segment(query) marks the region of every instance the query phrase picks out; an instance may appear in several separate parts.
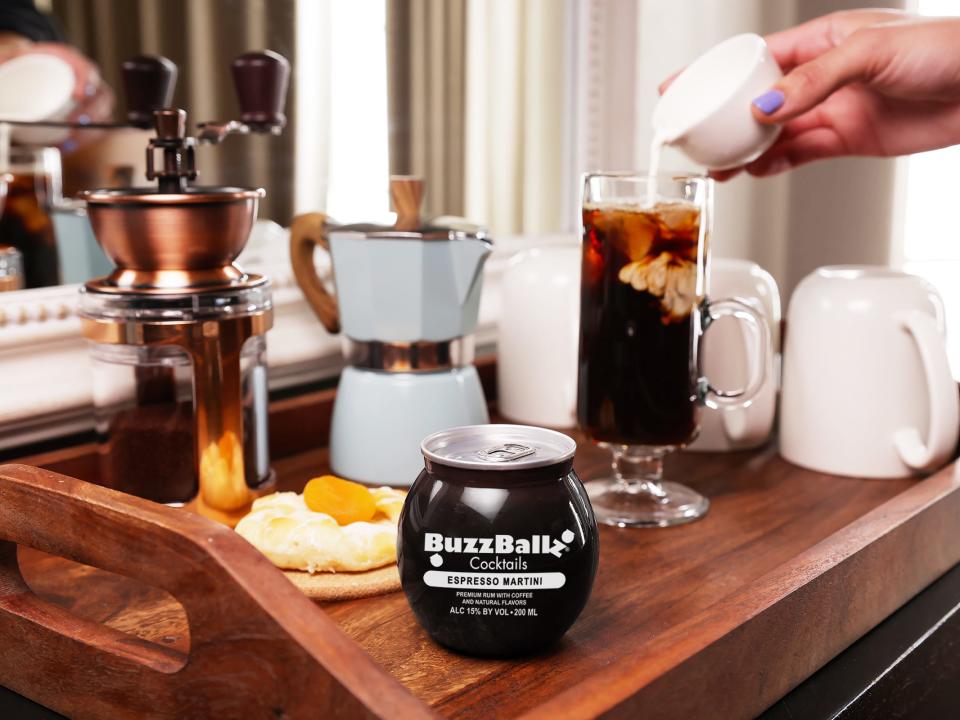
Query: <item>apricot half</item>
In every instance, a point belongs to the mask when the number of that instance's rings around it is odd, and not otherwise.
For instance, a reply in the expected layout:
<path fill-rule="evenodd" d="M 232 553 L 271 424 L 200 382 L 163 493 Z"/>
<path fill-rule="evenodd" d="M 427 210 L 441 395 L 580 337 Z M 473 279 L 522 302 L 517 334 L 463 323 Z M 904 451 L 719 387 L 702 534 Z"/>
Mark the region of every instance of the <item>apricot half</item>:
<path fill-rule="evenodd" d="M 374 516 L 377 510 L 375 498 L 365 486 L 330 475 L 325 475 L 307 481 L 303 494 L 305 503 L 311 510 L 327 514 L 334 518 L 339 525 L 346 525 L 353 522 L 370 521 Z"/>

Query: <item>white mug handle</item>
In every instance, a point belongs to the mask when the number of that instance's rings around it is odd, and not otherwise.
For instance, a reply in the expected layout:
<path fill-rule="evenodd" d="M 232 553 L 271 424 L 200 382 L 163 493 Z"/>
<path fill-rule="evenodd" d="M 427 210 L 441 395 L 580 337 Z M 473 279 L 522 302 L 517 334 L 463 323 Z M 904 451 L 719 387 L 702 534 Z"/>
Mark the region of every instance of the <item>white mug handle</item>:
<path fill-rule="evenodd" d="M 754 360 L 750 369 L 750 376 L 745 387 L 738 390 L 721 390 L 710 384 L 708 379 L 701 377 L 701 396 L 703 404 L 713 409 L 742 407 L 749 403 L 765 382 L 767 374 L 767 354 L 769 350 L 769 330 L 766 319 L 746 301 L 739 298 L 725 298 L 720 300 L 705 300 L 701 306 L 701 320 L 703 331 L 707 330 L 713 321 L 722 317 L 733 317 L 751 330 L 754 341 L 748 344 L 746 358 Z"/>
<path fill-rule="evenodd" d="M 904 427 L 895 431 L 893 439 L 898 453 L 905 464 L 912 469 L 921 472 L 935 469 L 947 461 L 956 449 L 960 430 L 960 399 L 949 365 L 944 341 L 933 317 L 918 310 L 900 312 L 896 317 L 903 329 L 907 331 L 915 342 L 920 355 L 926 380 L 929 409 L 929 429 L 926 441 L 921 438 L 919 430 L 914 427 Z"/>
<path fill-rule="evenodd" d="M 740 406 L 728 409 L 720 415 L 720 420 L 723 426 L 725 436 L 733 443 L 754 442 L 762 439 L 769 435 L 771 429 L 772 417 L 768 413 L 752 411 L 745 407 Z M 739 337 L 743 346 L 744 357 L 751 363 L 756 363 L 762 360 L 769 365 L 771 356 L 773 352 L 771 336 L 768 332 L 767 340 L 766 357 L 762 358 L 751 357 L 755 347 L 750 335 L 741 324 L 738 328 Z M 762 317 L 766 320 L 766 314 L 761 305 L 751 299 L 740 299 L 753 306 Z M 769 367 L 765 374 L 765 382 L 769 377 Z"/>

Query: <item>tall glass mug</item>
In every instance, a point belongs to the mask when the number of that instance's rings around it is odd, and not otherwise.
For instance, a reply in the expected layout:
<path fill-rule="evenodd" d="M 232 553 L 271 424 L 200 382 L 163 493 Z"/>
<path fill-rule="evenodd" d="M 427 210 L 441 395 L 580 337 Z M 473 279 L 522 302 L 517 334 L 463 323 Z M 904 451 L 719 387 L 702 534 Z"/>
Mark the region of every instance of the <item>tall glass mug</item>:
<path fill-rule="evenodd" d="M 598 521 L 617 526 L 666 526 L 692 521 L 707 512 L 709 501 L 691 488 L 662 479 L 664 455 L 691 442 L 698 434 L 700 407 L 740 406 L 748 403 L 764 381 L 768 330 L 762 318 L 747 304 L 737 299 L 709 300 L 709 240 L 712 209 L 712 181 L 703 176 L 647 175 L 599 173 L 586 175 L 584 191 L 578 403 L 579 425 L 591 440 L 613 451 L 612 476 L 586 483 Z M 699 349 L 702 335 L 714 319 L 730 315 L 749 326 L 751 378 L 745 388 L 725 390 L 714 388 L 701 373 Z"/>

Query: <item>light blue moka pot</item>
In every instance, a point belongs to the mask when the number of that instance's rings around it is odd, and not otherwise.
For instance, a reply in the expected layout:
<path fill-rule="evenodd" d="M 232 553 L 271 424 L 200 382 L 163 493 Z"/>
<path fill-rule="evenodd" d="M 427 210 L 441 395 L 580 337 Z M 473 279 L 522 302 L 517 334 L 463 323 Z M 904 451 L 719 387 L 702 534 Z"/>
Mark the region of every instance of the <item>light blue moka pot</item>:
<path fill-rule="evenodd" d="M 391 193 L 398 218 L 394 227 L 371 225 L 336 226 L 320 212 L 297 216 L 291 226 L 291 256 L 295 277 L 327 331 L 343 333 L 347 366 L 341 375 L 334 407 L 330 439 L 331 467 L 336 474 L 368 484 L 410 486 L 424 466 L 419 444 L 428 434 L 451 427 L 489 422 L 485 399 L 473 359 L 473 335 L 477 322 L 484 264 L 493 244 L 481 227 L 449 218 L 422 226 L 418 218 L 422 184 L 417 178 L 391 178 Z M 331 254 L 336 297 L 326 291 L 312 263 L 316 244 Z"/>

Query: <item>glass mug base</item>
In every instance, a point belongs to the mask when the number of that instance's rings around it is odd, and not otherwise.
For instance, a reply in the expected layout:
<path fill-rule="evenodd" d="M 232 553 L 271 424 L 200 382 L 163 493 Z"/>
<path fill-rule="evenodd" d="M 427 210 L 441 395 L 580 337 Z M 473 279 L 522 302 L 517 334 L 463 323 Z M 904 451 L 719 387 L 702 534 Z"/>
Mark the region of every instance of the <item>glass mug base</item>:
<path fill-rule="evenodd" d="M 597 521 L 604 524 L 620 527 L 665 527 L 687 523 L 702 517 L 709 510 L 709 500 L 691 488 L 675 482 L 665 481 L 659 483 L 633 482 L 611 477 L 587 482 L 586 487 Z"/>

